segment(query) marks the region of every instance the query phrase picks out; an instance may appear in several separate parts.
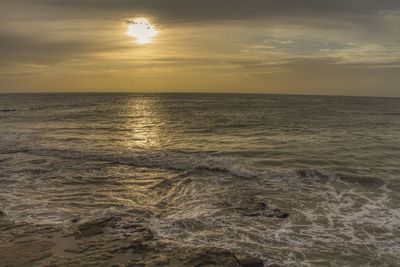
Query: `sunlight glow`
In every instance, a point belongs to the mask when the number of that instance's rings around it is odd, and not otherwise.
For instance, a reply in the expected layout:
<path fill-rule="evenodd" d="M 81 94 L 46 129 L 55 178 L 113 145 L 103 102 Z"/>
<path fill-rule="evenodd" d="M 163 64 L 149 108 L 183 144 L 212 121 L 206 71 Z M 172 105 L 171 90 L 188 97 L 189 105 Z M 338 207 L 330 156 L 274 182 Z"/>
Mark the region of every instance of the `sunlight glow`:
<path fill-rule="evenodd" d="M 142 44 L 147 44 L 152 42 L 152 40 L 158 33 L 154 25 L 153 25 L 145 18 L 136 18 L 138 19 L 128 20 L 127 22 L 128 26 L 127 35 L 132 37 L 135 38 L 137 43 Z"/>

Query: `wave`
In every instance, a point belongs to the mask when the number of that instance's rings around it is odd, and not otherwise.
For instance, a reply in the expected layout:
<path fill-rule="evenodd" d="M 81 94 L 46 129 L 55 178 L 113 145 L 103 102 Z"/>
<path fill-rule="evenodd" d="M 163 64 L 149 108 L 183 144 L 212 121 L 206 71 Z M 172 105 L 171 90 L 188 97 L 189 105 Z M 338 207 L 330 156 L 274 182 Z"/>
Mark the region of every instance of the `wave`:
<path fill-rule="evenodd" d="M 228 174 L 235 177 L 245 179 L 270 179 L 298 180 L 296 181 L 307 180 L 322 181 L 333 180 L 351 185 L 358 185 L 364 187 L 374 187 L 378 188 L 384 186 L 388 177 L 385 180 L 375 176 L 344 172 L 332 172 L 315 169 L 302 169 L 286 171 L 278 171 L 256 168 L 249 158 L 243 157 L 236 155 L 227 155 L 203 152 L 188 152 L 177 150 L 153 150 L 121 151 L 117 153 L 105 152 L 100 154 L 95 152 L 74 150 L 52 149 L 37 149 L 29 147 L 17 147 L 15 143 L 23 142 L 34 137 L 24 137 L 17 134 L 10 134 L 6 135 L 2 135 L 2 140 L 3 146 L 0 146 L 0 154 L 9 154 L 24 153 L 39 156 L 60 158 L 68 160 L 97 161 L 105 162 L 110 164 L 125 165 L 155 169 L 190 172 L 199 172 L 206 171 L 223 174 Z"/>
<path fill-rule="evenodd" d="M 89 151 L 80 151 L 69 149 L 53 149 L 21 148 L 10 148 L 5 152 L 22 153 L 43 157 L 50 157 L 88 162 L 97 161 L 112 165 L 126 165 L 144 168 L 151 181 L 144 192 L 140 192 L 138 186 L 127 187 L 128 193 L 123 201 L 111 204 L 102 202 L 102 198 L 86 200 L 97 205 L 87 206 L 92 212 L 81 216 L 79 224 L 98 218 L 126 213 L 129 218 L 138 218 L 153 229 L 157 236 L 183 244 L 196 245 L 208 244 L 235 249 L 244 247 L 259 254 L 260 258 L 267 258 L 275 254 L 277 259 L 287 258 L 290 250 L 292 263 L 307 262 L 306 256 L 301 253 L 315 249 L 335 249 L 349 246 L 358 251 L 363 251 L 365 243 L 373 259 L 379 252 L 397 260 L 398 238 L 393 234 L 399 231 L 400 210 L 390 206 L 390 197 L 393 193 L 385 180 L 343 172 L 332 172 L 310 168 L 286 171 L 259 170 L 247 158 L 200 152 L 187 152 L 175 150 L 161 151 L 131 151 L 109 152 L 100 154 Z M 273 209 L 277 207 L 291 215 L 284 220 L 241 211 L 250 209 L 260 202 Z M 42 205 L 43 210 L 36 210 L 35 220 L 39 216 L 47 218 L 47 222 L 63 220 L 68 216 L 54 216 L 55 212 L 48 210 L 48 206 L 41 203 L 32 203 L 27 208 L 34 210 Z M 52 199 L 63 204 L 75 200 L 70 192 Z M 118 177 L 118 179 L 104 182 L 141 182 L 134 179 Z M 166 176 L 160 175 L 158 169 L 179 171 Z M 143 203 L 135 199 L 139 193 L 147 196 Z M 121 232 L 129 231 L 121 224 Z M 379 233 L 383 233 L 387 236 L 382 239 Z M 76 190 L 81 185 L 76 183 Z M 122 193 L 119 198 L 125 197 Z"/>
<path fill-rule="evenodd" d="M 102 153 L 102 154 L 72 150 L 48 149 L 14 148 L 4 148 L 0 150 L 0 154 L 9 154 L 24 153 L 38 156 L 62 158 L 63 159 L 106 162 L 112 164 L 130 165 L 131 166 L 153 168 L 181 171 L 209 171 L 223 173 L 228 173 L 236 177 L 245 178 L 250 178 L 258 176 L 262 173 L 251 168 L 251 164 L 242 158 L 212 155 L 207 153 L 192 153 L 176 151 L 127 151 L 123 153 Z"/>

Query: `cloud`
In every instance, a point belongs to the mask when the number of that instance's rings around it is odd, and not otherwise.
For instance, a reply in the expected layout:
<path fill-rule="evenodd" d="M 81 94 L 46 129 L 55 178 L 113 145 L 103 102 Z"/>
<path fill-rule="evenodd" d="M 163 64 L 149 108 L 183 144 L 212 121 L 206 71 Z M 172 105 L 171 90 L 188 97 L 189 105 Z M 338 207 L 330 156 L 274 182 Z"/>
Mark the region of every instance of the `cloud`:
<path fill-rule="evenodd" d="M 2 64 L 9 62 L 30 63 L 40 65 L 46 65 L 55 64 L 70 59 L 82 58 L 101 49 L 106 47 L 83 40 L 80 41 L 76 40 L 51 40 L 35 36 L 20 34 L 15 34 L 0 32 L 0 58 L 2 58 Z"/>
<path fill-rule="evenodd" d="M 80 81 L 93 87 L 110 86 L 114 77 L 121 88 L 127 88 L 134 78 L 138 85 L 154 84 L 158 78 L 171 87 L 181 79 L 185 81 L 185 86 L 191 89 L 214 82 L 225 88 L 241 88 L 253 86 L 257 88 L 282 88 L 288 91 L 293 86 L 299 86 L 303 92 L 328 87 L 330 93 L 334 92 L 334 86 L 351 87 L 359 94 L 362 87 L 367 88 L 378 86 L 391 93 L 399 79 L 394 73 L 399 70 L 398 65 L 400 57 L 400 2 L 396 0 L 332 0 L 328 1 L 314 0 L 249 0 L 245 1 L 227 0 L 206 0 L 200 1 L 176 0 L 2 0 L 0 6 L 0 84 L 7 79 L 7 87 L 23 87 L 23 81 L 18 81 L 18 75 L 27 79 L 38 88 L 42 85 L 51 86 L 51 82 L 66 76 L 76 78 L 78 88 Z M 138 46 L 126 35 L 127 27 L 126 20 L 137 17 L 147 17 L 160 32 L 154 45 Z M 109 81 L 99 84 L 99 77 Z M 65 81 L 68 86 L 73 86 L 70 81 Z"/>
<path fill-rule="evenodd" d="M 30 14 L 37 12 L 46 17 L 94 17 L 99 16 L 116 18 L 142 15 L 155 16 L 165 23 L 203 22 L 209 20 L 235 20 L 260 19 L 273 19 L 314 18 L 330 18 L 336 20 L 357 21 L 366 16 L 373 15 L 380 11 L 387 10 L 393 10 L 400 7 L 398 0 L 332 0 L 328 1 L 314 0 L 249 0 L 243 1 L 221 0 L 204 0 L 200 1 L 178 0 L 84 0 L 3 0 L 1 4 L 4 7 L 19 7 L 23 14 L 28 9 Z M 15 8 L 13 13 L 18 13 L 18 8 Z"/>
<path fill-rule="evenodd" d="M 241 75 L 245 76 L 247 80 L 247 84 L 252 84 L 252 88 L 260 88 L 261 93 L 263 88 L 268 88 L 273 91 L 277 92 L 286 93 L 307 92 L 309 94 L 350 95 L 399 96 L 398 89 L 398 73 L 400 73 L 400 61 L 389 63 L 364 64 L 354 63 L 350 64 L 346 63 L 342 63 L 339 59 L 331 58 L 295 58 L 274 62 L 274 64 L 266 64 L 261 60 L 246 60 L 233 62 L 237 68 L 236 75 Z"/>
<path fill-rule="evenodd" d="M 381 14 L 383 20 L 391 30 L 393 30 L 394 35 L 395 34 L 399 34 L 397 36 L 399 39 L 400 41 L 399 33 L 400 35 L 400 9 L 396 10 L 394 10 L 384 11 L 380 12 L 380 16 Z"/>

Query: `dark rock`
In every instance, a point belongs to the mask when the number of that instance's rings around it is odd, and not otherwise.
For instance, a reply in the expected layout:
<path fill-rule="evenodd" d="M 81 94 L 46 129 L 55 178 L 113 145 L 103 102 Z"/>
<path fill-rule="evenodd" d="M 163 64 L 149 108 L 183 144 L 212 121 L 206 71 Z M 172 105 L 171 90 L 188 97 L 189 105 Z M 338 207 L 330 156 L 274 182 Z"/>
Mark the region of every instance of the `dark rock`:
<path fill-rule="evenodd" d="M 125 229 L 134 229 L 134 231 L 139 232 L 137 231 L 141 231 L 145 229 L 147 229 L 140 224 L 138 223 L 127 223 L 121 226 L 120 227 L 120 228 Z"/>
<path fill-rule="evenodd" d="M 139 253 L 141 254 L 151 249 L 149 247 L 145 242 L 145 241 L 140 239 L 136 239 L 136 240 L 131 241 L 127 244 L 119 247 L 113 251 L 111 252 L 113 253 L 124 252 L 130 249 L 135 253 Z"/>
<path fill-rule="evenodd" d="M 120 220 L 120 218 L 116 217 L 110 217 L 106 218 L 101 218 L 86 222 L 78 226 L 78 232 L 76 233 L 78 237 L 88 237 L 97 235 L 102 234 L 104 233 L 104 229 L 111 226 L 115 225 L 116 221 Z"/>
<path fill-rule="evenodd" d="M 289 214 L 285 212 L 282 212 L 276 215 L 278 216 L 275 217 L 285 219 L 289 217 Z"/>
<path fill-rule="evenodd" d="M 265 209 L 267 206 L 267 204 L 263 202 L 259 203 L 257 203 L 257 207 L 261 209 Z"/>
<path fill-rule="evenodd" d="M 251 256 L 246 254 L 238 253 L 234 255 L 234 256 L 239 266 L 244 267 L 263 267 L 264 265 L 263 261 L 262 260 Z"/>
<path fill-rule="evenodd" d="M 241 212 L 241 214 L 245 216 L 252 217 L 260 216 L 262 214 L 259 212 Z"/>
<path fill-rule="evenodd" d="M 308 177 L 308 173 L 304 170 L 301 170 L 297 171 L 297 173 L 301 178 L 305 178 Z"/>
<path fill-rule="evenodd" d="M 80 218 L 73 218 L 71 221 L 72 223 L 76 223 L 80 221 Z"/>
<path fill-rule="evenodd" d="M 232 253 L 228 250 L 217 248 L 201 248 L 203 249 L 198 249 L 194 251 L 190 251 L 190 252 L 185 261 L 185 266 L 193 266 L 197 267 L 204 266 L 229 266 L 233 267 L 238 266 L 237 262 Z"/>
<path fill-rule="evenodd" d="M 273 209 L 274 215 L 277 218 L 285 219 L 289 217 L 289 214 L 285 212 L 280 211 L 279 209 Z"/>

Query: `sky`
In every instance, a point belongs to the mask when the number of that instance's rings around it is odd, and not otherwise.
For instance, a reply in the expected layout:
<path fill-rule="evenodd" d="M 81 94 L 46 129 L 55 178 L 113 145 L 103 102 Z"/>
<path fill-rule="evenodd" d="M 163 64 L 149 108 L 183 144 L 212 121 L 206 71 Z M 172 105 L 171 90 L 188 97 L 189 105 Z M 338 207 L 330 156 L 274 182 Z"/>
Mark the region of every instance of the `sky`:
<path fill-rule="evenodd" d="M 221 92 L 344 95 L 400 96 L 400 0 L 205 0 L 0 0 L 0 92 Z M 145 29 L 150 29 L 157 34 L 136 38 L 128 29 L 141 18 L 148 22 Z"/>

